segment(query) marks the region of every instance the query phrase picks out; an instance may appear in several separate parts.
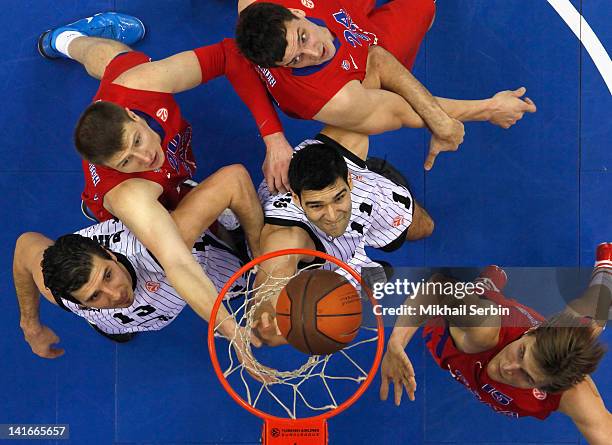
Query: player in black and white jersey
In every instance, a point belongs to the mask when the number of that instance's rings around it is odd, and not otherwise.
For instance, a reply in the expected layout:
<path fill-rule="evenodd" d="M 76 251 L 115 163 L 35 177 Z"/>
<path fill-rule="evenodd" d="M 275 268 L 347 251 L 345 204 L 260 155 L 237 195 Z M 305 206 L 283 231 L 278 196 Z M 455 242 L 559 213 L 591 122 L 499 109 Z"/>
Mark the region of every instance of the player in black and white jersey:
<path fill-rule="evenodd" d="M 63 354 L 63 350 L 54 346 L 59 340 L 58 336 L 39 320 L 39 293 L 52 303 L 85 318 L 98 332 L 116 341 L 127 341 L 134 332 L 161 329 L 175 319 L 186 303 L 170 285 L 162 268 L 154 257 L 120 221 L 110 220 L 59 238 L 56 242 L 37 232 L 23 233 L 17 241 L 14 254 L 13 273 L 24 336 L 35 354 L 47 358 L 54 358 Z M 198 303 L 197 314 L 209 312 L 220 289 L 234 272 L 241 266 L 241 261 L 230 247 L 206 229 L 214 221 L 205 206 L 211 201 L 206 187 L 198 186 L 183 199 L 172 215 L 185 244 L 193 246 L 192 253 L 205 272 L 210 285 Z M 249 207 L 262 212 L 255 191 L 251 184 L 251 190 L 242 190 L 241 197 L 245 202 L 238 203 L 242 210 L 248 211 Z M 222 305 L 218 314 L 219 326 L 226 332 L 233 333 L 237 325 Z M 255 339 L 253 343 L 257 346 L 261 343 Z M 27 321 L 29 329 L 23 328 Z"/>
<path fill-rule="evenodd" d="M 388 251 L 396 250 L 407 240 L 417 240 L 428 236 L 432 233 L 434 224 L 431 218 L 423 208 L 417 204 L 408 188 L 391 179 L 367 169 L 366 160 L 369 141 L 367 136 L 335 128 L 327 127 L 313 139 L 305 141 L 297 147 L 290 165 L 289 178 L 292 193 L 271 196 L 263 182 L 258 191 L 264 210 L 264 226 L 260 239 L 262 253 L 289 248 L 305 248 L 326 252 L 345 262 L 359 272 L 364 267 L 374 267 L 379 265 L 367 257 L 365 247 L 373 247 Z M 263 262 L 258 273 L 258 280 L 262 280 L 266 275 L 293 276 L 301 263 L 311 263 L 315 258 L 297 255 L 274 258 Z M 260 332 L 269 344 L 282 343 L 282 338 L 269 335 L 269 313 L 273 313 L 274 302 L 262 306 Z M 324 267 L 334 267 L 328 263 Z"/>

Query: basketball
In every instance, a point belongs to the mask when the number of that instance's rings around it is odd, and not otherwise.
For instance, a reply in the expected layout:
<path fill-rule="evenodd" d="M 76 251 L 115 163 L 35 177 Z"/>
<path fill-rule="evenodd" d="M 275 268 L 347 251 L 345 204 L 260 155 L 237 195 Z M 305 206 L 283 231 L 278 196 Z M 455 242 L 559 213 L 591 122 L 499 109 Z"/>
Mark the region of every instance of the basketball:
<path fill-rule="evenodd" d="M 362 307 L 359 294 L 353 285 L 340 275 L 334 272 L 325 270 L 304 271 L 290 280 L 280 293 L 276 306 L 277 324 L 282 334 L 291 345 L 302 352 L 312 355 L 324 355 L 339 351 L 347 345 L 356 337 L 362 322 Z"/>

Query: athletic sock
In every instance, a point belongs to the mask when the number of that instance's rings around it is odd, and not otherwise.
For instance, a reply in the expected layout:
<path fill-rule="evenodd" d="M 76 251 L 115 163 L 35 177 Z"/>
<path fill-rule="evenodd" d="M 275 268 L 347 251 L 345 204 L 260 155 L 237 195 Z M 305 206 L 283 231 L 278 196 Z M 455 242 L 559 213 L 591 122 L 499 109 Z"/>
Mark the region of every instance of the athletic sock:
<path fill-rule="evenodd" d="M 68 50 L 70 43 L 75 39 L 79 37 L 86 36 L 78 31 L 71 31 L 66 31 L 62 32 L 56 37 L 54 46 L 57 51 L 63 54 L 69 58 L 72 58 L 69 53 Z"/>
<path fill-rule="evenodd" d="M 593 272 L 589 287 L 596 286 L 602 286 L 608 291 L 608 295 L 612 294 L 612 269 L 605 267 L 596 267 Z M 612 319 L 612 306 L 609 309 L 608 319 Z"/>

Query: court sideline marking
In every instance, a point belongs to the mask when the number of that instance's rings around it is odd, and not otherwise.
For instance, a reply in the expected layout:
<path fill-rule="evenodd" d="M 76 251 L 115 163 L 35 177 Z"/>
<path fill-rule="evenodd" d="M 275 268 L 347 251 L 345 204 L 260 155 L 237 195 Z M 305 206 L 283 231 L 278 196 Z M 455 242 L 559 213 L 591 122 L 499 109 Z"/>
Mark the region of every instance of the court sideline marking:
<path fill-rule="evenodd" d="M 569 0 L 547 0 L 581 42 L 594 62 L 609 90 L 612 96 L 612 61 L 601 42 L 590 26 L 586 21 L 574 7 Z"/>

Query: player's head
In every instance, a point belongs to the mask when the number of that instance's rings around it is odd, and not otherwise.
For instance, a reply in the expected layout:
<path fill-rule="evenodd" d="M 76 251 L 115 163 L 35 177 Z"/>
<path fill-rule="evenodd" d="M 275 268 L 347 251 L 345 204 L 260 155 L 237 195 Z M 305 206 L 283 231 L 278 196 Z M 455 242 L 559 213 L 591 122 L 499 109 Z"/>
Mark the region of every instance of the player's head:
<path fill-rule="evenodd" d="M 325 27 L 318 25 L 307 19 L 303 10 L 286 8 L 280 5 L 269 3 L 255 3 L 242 10 L 236 29 L 236 41 L 241 52 L 251 61 L 263 67 L 285 66 L 295 68 L 322 64 L 332 59 L 336 51 L 333 34 Z"/>
<path fill-rule="evenodd" d="M 75 144 L 78 152 L 86 160 L 95 164 L 103 165 L 125 173 L 130 173 L 154 170 L 161 167 L 164 162 L 164 156 L 159 135 L 151 129 L 145 120 L 130 110 L 113 103 L 104 101 L 99 101 L 91 104 L 82 114 L 77 124 L 74 135 Z"/>
<path fill-rule="evenodd" d="M 342 156 L 334 147 L 323 144 L 311 144 L 293 154 L 289 169 L 289 179 L 294 202 L 301 207 L 310 221 L 329 236 L 338 237 L 344 234 L 350 220 L 352 203 L 350 193 L 352 185 L 346 162 Z"/>
<path fill-rule="evenodd" d="M 605 348 L 597 339 L 591 326 L 585 324 L 582 320 L 567 314 L 561 314 L 547 320 L 536 328 L 529 331 L 519 339 L 509 344 L 496 355 L 490 364 L 489 374 L 496 380 L 520 388 L 534 388 L 553 393 L 566 390 L 579 383 L 589 374 L 593 373 L 605 352 Z"/>
<path fill-rule="evenodd" d="M 127 269 L 117 261 L 116 257 L 92 239 L 75 234 L 70 234 L 58 238 L 55 243 L 45 250 L 41 264 L 45 285 L 56 298 L 60 297 L 77 304 L 99 309 L 122 308 L 128 307 L 133 303 L 134 297 L 132 285 L 132 279 Z"/>

